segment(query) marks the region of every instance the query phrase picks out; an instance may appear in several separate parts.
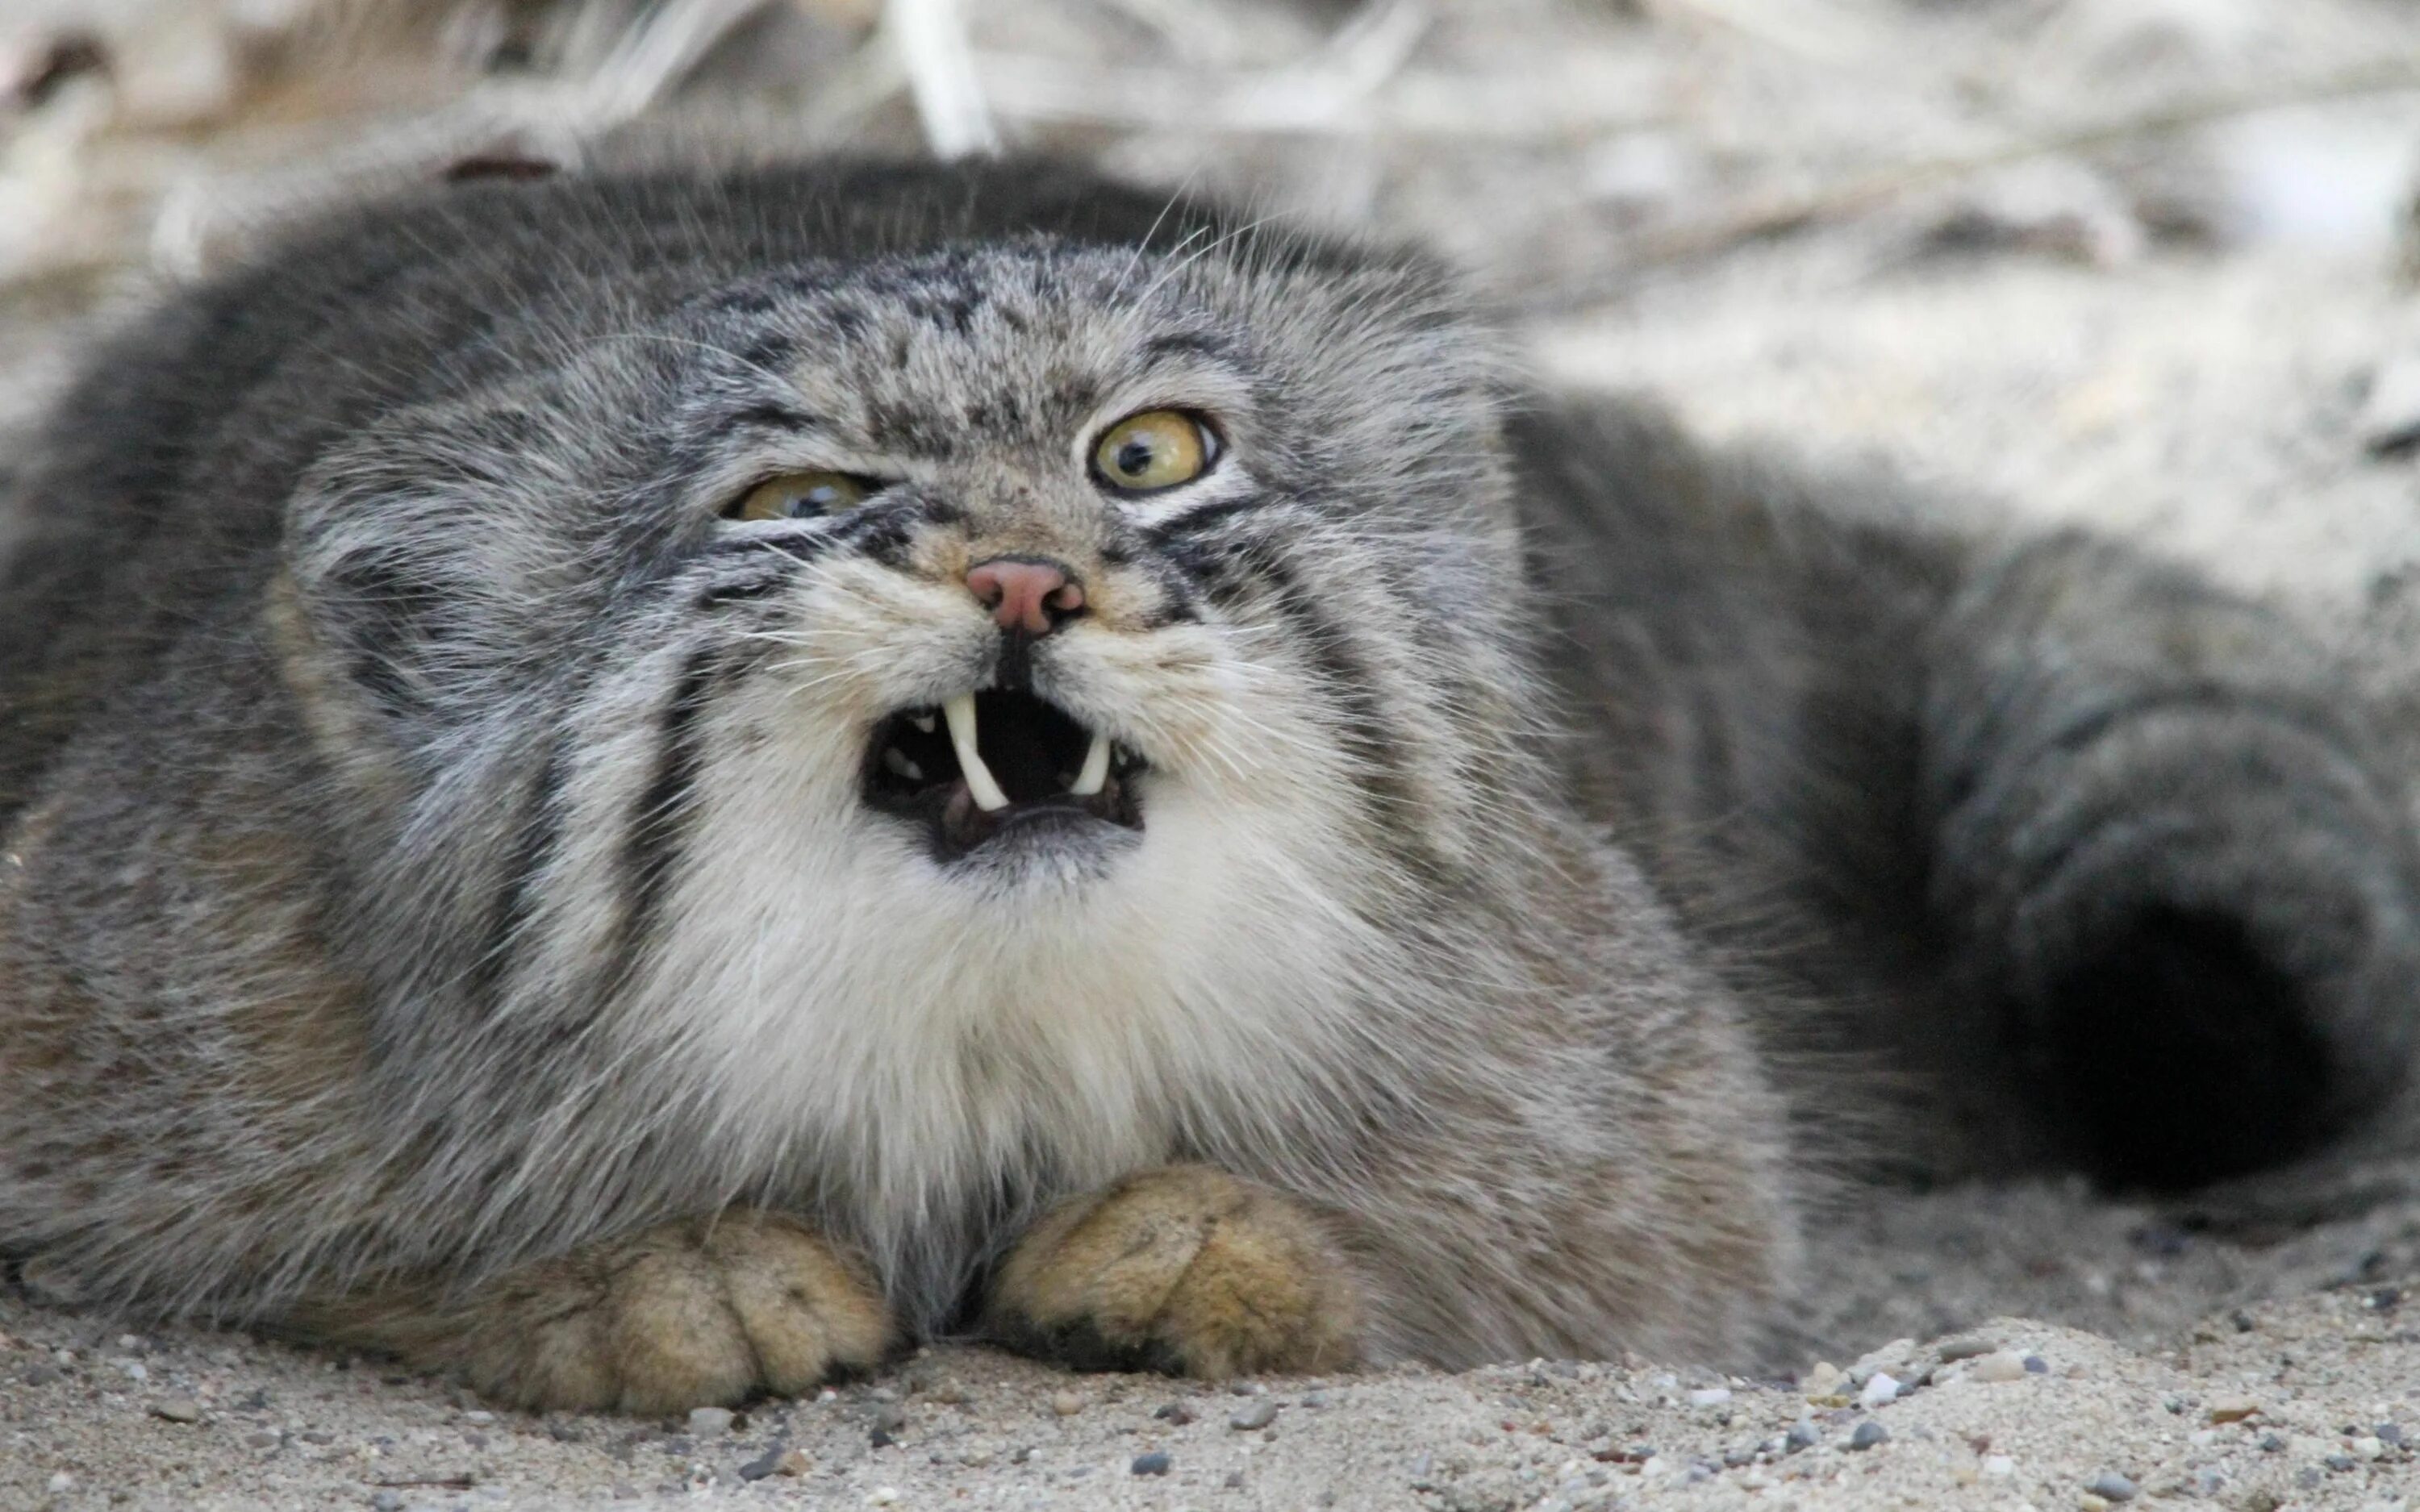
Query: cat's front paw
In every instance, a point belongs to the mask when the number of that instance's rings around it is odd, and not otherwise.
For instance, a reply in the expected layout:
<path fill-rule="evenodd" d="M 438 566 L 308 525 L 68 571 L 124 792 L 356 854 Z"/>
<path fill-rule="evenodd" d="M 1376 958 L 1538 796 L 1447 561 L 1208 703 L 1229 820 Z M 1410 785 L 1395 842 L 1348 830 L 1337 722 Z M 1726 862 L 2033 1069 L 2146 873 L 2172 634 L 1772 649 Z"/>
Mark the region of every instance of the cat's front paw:
<path fill-rule="evenodd" d="M 1047 1212 L 1019 1242 L 1002 1268 L 985 1311 L 990 1335 L 1016 1350 L 1085 1368 L 1150 1368 L 1213 1379 L 1250 1373 L 1327 1370 L 1351 1365 L 1357 1356 L 1357 1294 L 1343 1264 L 1309 1214 L 1283 1195 L 1208 1167 L 1174 1166 L 1140 1173 Z"/>
<path fill-rule="evenodd" d="M 393 1349 L 425 1366 L 456 1370 L 487 1396 L 527 1409 L 612 1410 L 652 1415 L 737 1402 L 760 1392 L 799 1395 L 840 1371 L 872 1366 L 885 1355 L 895 1333 L 889 1309 L 865 1266 L 814 1233 L 779 1216 L 735 1211 L 715 1218 L 669 1223 L 628 1239 L 603 1242 L 505 1274 L 481 1292 L 431 1308 L 396 1294 L 340 1304 L 313 1321 L 313 1331 Z"/>

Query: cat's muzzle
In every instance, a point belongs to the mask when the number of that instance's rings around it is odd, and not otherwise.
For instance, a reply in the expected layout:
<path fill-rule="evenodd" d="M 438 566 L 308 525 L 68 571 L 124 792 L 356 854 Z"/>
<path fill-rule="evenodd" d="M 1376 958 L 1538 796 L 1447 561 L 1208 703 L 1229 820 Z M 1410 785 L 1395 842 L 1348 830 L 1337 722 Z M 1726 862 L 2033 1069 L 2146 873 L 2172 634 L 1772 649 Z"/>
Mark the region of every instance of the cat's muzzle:
<path fill-rule="evenodd" d="M 941 705 L 905 709 L 878 725 L 870 744 L 861 788 L 868 806 L 923 826 L 937 857 L 953 861 L 996 844 L 1094 842 L 1141 830 L 1142 819 L 1135 780 L 1145 765 L 1138 755 L 1028 691 L 995 688 L 954 696 Z"/>

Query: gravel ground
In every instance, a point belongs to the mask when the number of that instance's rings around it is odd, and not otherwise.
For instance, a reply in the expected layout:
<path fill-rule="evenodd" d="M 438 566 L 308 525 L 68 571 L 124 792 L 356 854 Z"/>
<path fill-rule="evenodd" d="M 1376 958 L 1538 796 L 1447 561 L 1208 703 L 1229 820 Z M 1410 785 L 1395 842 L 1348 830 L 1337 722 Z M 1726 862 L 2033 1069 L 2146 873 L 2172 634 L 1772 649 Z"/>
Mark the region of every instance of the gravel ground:
<path fill-rule="evenodd" d="M 116 1333 L 114 1325 L 0 1304 L 15 1347 L 0 1357 L 14 1443 L 0 1459 L 0 1502 L 11 1506 L 491 1508 L 688 1504 L 702 1498 L 797 1505 L 1506 1509 L 1526 1506 L 2101 1508 L 2142 1495 L 2181 1508 L 2356 1507 L 2401 1512 L 2420 1484 L 2420 1297 L 2368 1286 L 2231 1311 L 2149 1352 L 2047 1322 L 1997 1318 L 1946 1340 L 1894 1340 L 1842 1366 L 1816 1362 L 1798 1381 L 1730 1378 L 1642 1363 L 1532 1362 L 1446 1377 L 1418 1370 L 1214 1387 L 1136 1377 L 1075 1378 L 985 1350 L 945 1348 L 812 1400 L 657 1423 L 499 1412 L 436 1384 L 226 1335 Z"/>
<path fill-rule="evenodd" d="M 2058 1180 L 1854 1196 L 1824 1216 L 1768 1380 L 1720 1379 L 1677 1363 L 1523 1364 L 1453 1376 L 1420 1371 L 1250 1383 L 1248 1395 L 1147 1378 L 1073 1378 L 975 1349 L 943 1348 L 815 1400 L 663 1425 L 491 1412 L 443 1384 L 255 1339 L 46 1309 L 0 1286 L 0 1507 L 545 1508 L 725 1496 L 813 1505 L 1513 1508 L 1530 1506 L 2086 1508 L 2148 1500 L 2164 1507 L 2420 1509 L 2420 1160 L 2390 1152 L 2165 1205 L 2120 1203 Z M 1409 227 L 1449 246 L 1509 300 L 1557 311 L 1515 325 L 1536 370 L 1558 381 L 1656 392 L 1705 434 L 1894 467 L 1939 485 L 1945 506 L 1991 528 L 2076 521 L 2127 533 L 2298 608 L 2343 646 L 2420 774 L 2420 462 L 2392 446 L 2398 384 L 2420 386 L 2420 311 L 2381 225 L 2321 193 L 2364 181 L 2366 142 L 2420 147 L 2410 101 L 2183 144 L 2153 161 L 2064 162 L 2045 180 L 1960 184 L 1714 257 L 1622 259 L 1670 222 L 1637 206 L 1659 194 L 1691 205 L 1854 165 L 1904 138 L 1989 147 L 1976 90 L 2053 117 L 2183 76 L 2239 80 L 2260 60 L 2420 55 L 2420 13 L 2407 4 L 2000 0 L 1914 8 L 1902 32 L 1891 0 L 1818 6 L 1872 24 L 1813 36 L 1788 6 L 1671 0 L 1650 13 L 1739 23 L 1638 33 L 1595 74 L 1702 113 L 1608 139 L 1505 152 L 1415 142 L 1416 171 L 1321 147 L 1227 158 L 1270 198 Z M 123 282 L 120 266 L 82 255 L 0 283 L 0 424 L 23 413 Z M 2180 181 L 2254 210 L 2178 235 L 2153 187 Z M 1126 166 L 1179 177 L 1182 150 L 1146 132 L 1102 148 Z M 1255 7 L 1130 2 L 1125 10 L 1259 15 Z M 1064 25 L 992 40 L 1075 51 Z M 1464 26 L 1436 46 L 1496 60 Z M 1003 4 L 987 23 L 1009 33 L 1037 7 Z M 142 229 L 121 174 L 109 212 Z M 1599 272 L 1653 267 L 1579 298 Z"/>

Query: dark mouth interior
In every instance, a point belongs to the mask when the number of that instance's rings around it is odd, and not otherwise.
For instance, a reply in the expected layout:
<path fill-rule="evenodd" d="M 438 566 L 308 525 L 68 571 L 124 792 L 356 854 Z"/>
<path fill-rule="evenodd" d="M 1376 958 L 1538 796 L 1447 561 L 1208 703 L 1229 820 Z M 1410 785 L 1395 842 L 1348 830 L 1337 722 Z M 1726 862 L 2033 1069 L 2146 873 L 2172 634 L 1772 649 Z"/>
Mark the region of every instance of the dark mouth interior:
<path fill-rule="evenodd" d="M 1006 809 L 985 810 L 974 800 L 940 707 L 905 709 L 877 726 L 868 750 L 863 784 L 864 799 L 872 808 L 925 825 L 938 853 L 947 858 L 964 855 L 1022 822 L 1048 818 L 1101 820 L 1131 830 L 1142 827 L 1132 779 L 1143 764 L 1122 747 L 1112 746 L 1109 778 L 1099 793 L 1080 797 L 1072 793 L 1093 743 L 1093 733 L 1063 711 L 1027 692 L 991 688 L 975 694 L 976 749 L 1009 803 Z"/>

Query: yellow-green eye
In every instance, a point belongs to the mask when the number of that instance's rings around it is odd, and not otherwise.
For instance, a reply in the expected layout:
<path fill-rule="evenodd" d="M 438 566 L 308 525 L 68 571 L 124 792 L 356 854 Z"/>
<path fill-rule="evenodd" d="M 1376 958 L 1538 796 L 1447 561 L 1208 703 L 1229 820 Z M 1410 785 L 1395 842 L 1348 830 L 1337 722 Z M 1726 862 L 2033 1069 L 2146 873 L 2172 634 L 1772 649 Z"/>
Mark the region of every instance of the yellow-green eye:
<path fill-rule="evenodd" d="M 1130 492 L 1155 491 L 1192 481 L 1205 471 L 1216 455 L 1217 439 L 1199 419 L 1182 410 L 1159 409 L 1131 415 L 1109 428 L 1096 443 L 1093 462 L 1098 477 L 1115 490 Z"/>
<path fill-rule="evenodd" d="M 809 517 L 845 509 L 863 501 L 879 486 L 874 481 L 834 471 L 812 471 L 780 475 L 758 485 L 724 512 L 726 517 L 745 522 Z"/>

